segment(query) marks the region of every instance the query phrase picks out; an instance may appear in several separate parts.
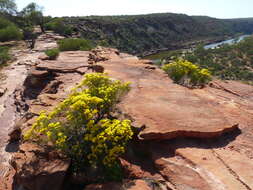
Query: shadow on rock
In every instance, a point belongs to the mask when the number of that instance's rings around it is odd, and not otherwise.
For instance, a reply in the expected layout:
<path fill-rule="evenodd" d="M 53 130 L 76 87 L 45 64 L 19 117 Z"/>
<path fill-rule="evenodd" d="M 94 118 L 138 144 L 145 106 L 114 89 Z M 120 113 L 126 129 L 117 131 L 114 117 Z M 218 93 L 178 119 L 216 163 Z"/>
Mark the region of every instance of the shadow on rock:
<path fill-rule="evenodd" d="M 7 144 L 5 148 L 5 151 L 11 153 L 17 152 L 19 149 L 19 144 L 20 146 L 19 142 L 11 142 Z"/>

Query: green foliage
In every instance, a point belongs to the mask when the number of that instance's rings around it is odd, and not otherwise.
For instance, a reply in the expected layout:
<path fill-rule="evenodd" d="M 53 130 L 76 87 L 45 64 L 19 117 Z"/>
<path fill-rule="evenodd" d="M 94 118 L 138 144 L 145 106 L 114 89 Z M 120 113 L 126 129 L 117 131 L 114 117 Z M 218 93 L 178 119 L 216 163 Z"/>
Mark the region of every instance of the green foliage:
<path fill-rule="evenodd" d="M 100 40 L 97 45 L 100 46 L 105 47 L 109 47 L 110 46 L 107 40 L 105 38 L 104 40 Z"/>
<path fill-rule="evenodd" d="M 162 14 L 133 15 L 117 16 L 98 16 L 76 17 L 65 17 L 63 22 L 73 28 L 76 32 L 81 34 L 83 38 L 96 42 L 98 44 L 105 39 L 110 47 L 114 47 L 124 52 L 141 55 L 143 53 L 153 52 L 153 50 L 163 50 L 167 49 L 170 50 L 182 47 L 188 47 L 192 42 L 208 40 L 222 40 L 226 36 L 231 36 L 240 33 L 253 33 L 253 19 L 219 19 L 208 17 L 194 16 L 190 16 L 183 14 L 162 13 Z"/>
<path fill-rule="evenodd" d="M 189 61 L 199 65 L 210 70 L 213 74 L 213 75 L 217 76 L 222 79 L 229 80 L 239 80 L 247 82 L 253 80 L 253 71 L 252 73 L 253 67 L 252 60 L 253 48 L 253 36 L 246 38 L 240 42 L 235 44 L 230 45 L 226 44 L 218 48 L 212 49 L 197 48 L 195 51 L 187 53 L 184 58 Z"/>
<path fill-rule="evenodd" d="M 202 86 L 209 82 L 211 80 L 211 76 L 210 72 L 206 69 L 202 69 L 200 68 L 196 65 L 188 61 L 181 59 L 178 60 L 172 63 L 164 65 L 162 68 L 176 83 L 190 87 L 195 86 Z"/>
<path fill-rule="evenodd" d="M 11 15 L 15 13 L 16 13 L 17 9 L 16 4 L 15 4 L 14 0 L 0 0 L 0 13 L 4 13 L 11 14 Z"/>
<path fill-rule="evenodd" d="M 63 19 L 61 18 L 56 18 L 58 19 L 53 19 L 45 24 L 45 29 L 48 30 L 52 30 L 56 33 L 61 34 L 59 35 L 69 36 L 71 35 L 73 31 L 72 27 L 69 27 L 71 26 L 65 24 Z"/>
<path fill-rule="evenodd" d="M 29 4 L 21 11 L 21 14 L 25 20 L 27 25 L 31 26 L 38 25 L 43 25 L 43 18 L 42 7 L 41 7 L 35 3 L 33 2 Z"/>
<path fill-rule="evenodd" d="M 24 35 L 24 39 L 26 40 L 32 50 L 34 48 L 37 37 L 38 37 L 37 33 L 34 32 L 34 27 L 38 25 L 39 25 L 42 32 L 44 32 L 44 19 L 42 11 L 42 7 L 33 2 L 29 4 L 20 12 L 20 17 L 19 23 L 22 27 Z"/>
<path fill-rule="evenodd" d="M 9 49 L 6 47 L 0 47 L 0 66 L 6 63 L 7 61 L 11 59 L 11 56 L 9 54 Z"/>
<path fill-rule="evenodd" d="M 114 119 L 108 119 L 110 112 L 123 94 L 129 90 L 129 84 L 118 81 L 109 79 L 108 76 L 101 74 L 87 74 L 84 79 L 72 92 L 67 99 L 66 99 L 49 114 L 41 113 L 37 120 L 33 125 L 30 131 L 25 134 L 25 139 L 31 139 L 44 144 L 51 144 L 56 148 L 64 153 L 71 158 L 74 171 L 82 170 L 86 167 L 103 168 L 107 171 L 117 169 L 118 157 L 123 153 L 124 153 L 127 142 L 132 138 L 133 134 L 130 121 L 126 120 L 121 121 Z"/>
<path fill-rule="evenodd" d="M 49 49 L 45 51 L 45 53 L 49 58 L 50 60 L 54 60 L 58 58 L 56 57 L 58 57 L 60 52 L 59 49 L 55 48 L 53 49 Z"/>
<path fill-rule="evenodd" d="M 88 51 L 92 49 L 92 45 L 90 41 L 85 39 L 81 39 L 67 38 L 68 39 L 63 39 L 58 41 L 58 43 L 60 51 L 75 51 L 77 50 Z"/>
<path fill-rule="evenodd" d="M 6 19 L 0 17 L 0 41 L 3 42 L 13 40 L 20 40 L 22 38 L 22 34 L 15 24 L 11 22 Z"/>

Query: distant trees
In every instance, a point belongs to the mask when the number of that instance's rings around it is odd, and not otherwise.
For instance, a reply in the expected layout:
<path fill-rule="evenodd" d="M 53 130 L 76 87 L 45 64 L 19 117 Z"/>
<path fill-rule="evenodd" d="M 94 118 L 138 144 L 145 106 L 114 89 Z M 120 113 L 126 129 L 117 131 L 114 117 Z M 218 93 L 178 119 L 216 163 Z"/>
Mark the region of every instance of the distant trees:
<path fill-rule="evenodd" d="M 6 14 L 8 14 L 13 15 L 17 13 L 17 8 L 15 3 L 14 0 L 0 0 L 0 11 L 1 15 Z"/>
<path fill-rule="evenodd" d="M 210 70 L 215 75 L 222 79 L 229 80 L 239 80 L 244 81 L 248 83 L 252 83 L 253 79 L 253 57 L 252 59 L 253 51 L 253 37 L 249 37 L 240 42 L 236 44 L 231 45 L 225 44 L 218 48 L 214 49 L 205 49 L 200 46 L 192 52 L 188 52 L 184 57 L 185 59 Z"/>
<path fill-rule="evenodd" d="M 37 35 L 34 31 L 35 26 L 39 25 L 42 32 L 44 32 L 44 20 L 42 11 L 42 7 L 41 7 L 35 3 L 29 3 L 19 14 L 20 20 L 20 24 L 23 30 L 24 35 L 24 39 L 26 40 L 28 44 L 31 49 L 34 48 L 37 36 Z"/>
<path fill-rule="evenodd" d="M 55 18 L 53 19 L 52 19 L 48 22 L 45 24 L 45 28 L 48 30 L 52 30 L 57 33 L 61 35 L 68 36 L 70 36 L 72 34 L 73 30 L 71 26 L 65 24 L 63 19 L 61 18 Z"/>
<path fill-rule="evenodd" d="M 28 4 L 20 13 L 20 14 L 23 18 L 27 25 L 32 26 L 39 25 L 41 29 L 42 32 L 44 32 L 44 20 L 43 16 L 42 7 L 33 2 L 33 3 Z"/>
<path fill-rule="evenodd" d="M 3 42 L 13 40 L 20 40 L 22 38 L 22 34 L 19 29 L 15 24 L 8 20 L 2 17 L 0 17 L 0 41 Z"/>

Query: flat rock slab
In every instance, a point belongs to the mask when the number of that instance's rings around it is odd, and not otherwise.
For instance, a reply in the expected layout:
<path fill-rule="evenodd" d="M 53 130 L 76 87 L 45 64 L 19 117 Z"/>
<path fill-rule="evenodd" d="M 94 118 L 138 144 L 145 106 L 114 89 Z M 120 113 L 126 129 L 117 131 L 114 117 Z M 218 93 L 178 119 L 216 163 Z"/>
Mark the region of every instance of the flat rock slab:
<path fill-rule="evenodd" d="M 219 96 L 212 95 L 212 90 L 218 90 L 213 88 L 207 87 L 208 91 L 205 89 L 200 89 L 192 90 L 176 84 L 161 70 L 157 68 L 156 70 L 145 69 L 146 65 L 134 60 L 121 58 L 114 55 L 112 59 L 101 63 L 105 69 L 105 72 L 114 78 L 132 82 L 131 89 L 129 93 L 120 104 L 119 107 L 122 112 L 128 115 L 134 120 L 133 125 L 137 127 L 145 126 L 145 129 L 140 133 L 139 137 L 146 140 L 157 139 L 169 139 L 177 137 L 186 137 L 209 138 L 219 136 L 223 133 L 237 128 L 240 122 L 235 119 L 231 120 L 227 113 L 232 113 L 240 114 L 240 110 L 230 104 L 234 100 L 218 97 L 231 95 L 229 92 L 222 91 Z M 238 98 L 232 94 L 232 97 Z"/>
<path fill-rule="evenodd" d="M 71 52 L 73 51 L 70 51 L 66 52 L 61 52 L 59 58 L 58 56 L 57 60 L 48 60 L 42 61 L 35 67 L 39 70 L 45 70 L 49 71 L 62 72 L 62 73 L 67 72 L 78 72 L 78 69 L 89 66 L 88 63 L 88 58 L 89 52 L 83 51 L 77 51 Z"/>

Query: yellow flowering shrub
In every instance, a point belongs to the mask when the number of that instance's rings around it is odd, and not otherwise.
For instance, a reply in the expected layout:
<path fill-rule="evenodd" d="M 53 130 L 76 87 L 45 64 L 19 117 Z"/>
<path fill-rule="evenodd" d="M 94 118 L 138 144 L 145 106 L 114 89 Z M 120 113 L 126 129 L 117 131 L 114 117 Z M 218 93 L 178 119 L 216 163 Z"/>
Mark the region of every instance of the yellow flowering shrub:
<path fill-rule="evenodd" d="M 180 59 L 168 64 L 164 65 L 162 68 L 171 78 L 173 80 L 177 83 L 182 85 L 189 86 L 202 86 L 207 83 L 211 80 L 211 74 L 209 70 L 207 69 L 203 69 L 196 65 L 186 60 Z"/>
<path fill-rule="evenodd" d="M 87 74 L 84 79 L 73 91 L 70 95 L 51 112 L 47 115 L 45 112 L 41 113 L 32 127 L 24 136 L 25 141 L 30 139 L 42 144 L 52 145 L 64 153 L 71 158 L 75 170 L 83 168 L 87 166 L 94 166 L 111 167 L 116 163 L 119 156 L 124 153 L 127 142 L 132 138 L 133 134 L 131 127 L 131 122 L 127 120 L 120 121 L 115 119 L 108 119 L 110 112 L 121 96 L 129 90 L 129 83 L 123 83 L 117 80 L 111 80 L 107 75 L 97 73 L 93 74 Z"/>

